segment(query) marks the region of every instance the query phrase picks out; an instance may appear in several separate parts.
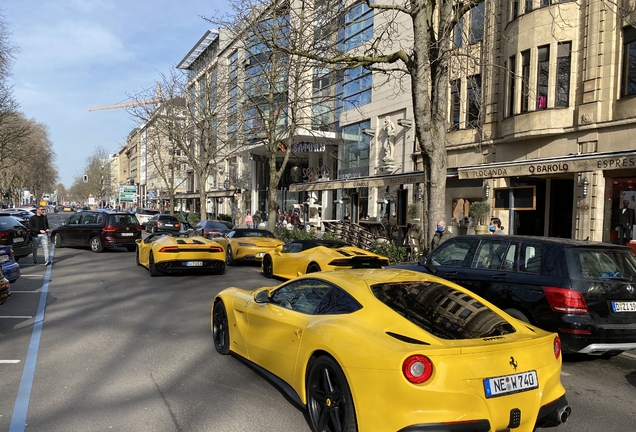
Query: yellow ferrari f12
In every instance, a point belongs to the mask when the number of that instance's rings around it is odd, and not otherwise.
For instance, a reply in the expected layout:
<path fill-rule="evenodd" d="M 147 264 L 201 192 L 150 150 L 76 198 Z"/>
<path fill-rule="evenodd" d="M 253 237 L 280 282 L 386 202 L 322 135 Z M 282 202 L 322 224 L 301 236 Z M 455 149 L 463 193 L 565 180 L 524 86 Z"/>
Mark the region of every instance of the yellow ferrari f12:
<path fill-rule="evenodd" d="M 313 431 L 346 431 L 401 432 L 414 431 L 483 432 L 509 430 L 530 432 L 539 427 L 557 426 L 566 420 L 571 412 L 560 380 L 561 354 L 559 337 L 517 320 L 464 288 L 437 277 L 407 270 L 389 269 L 355 269 L 314 273 L 299 277 L 275 287 L 265 287 L 250 291 L 234 288 L 225 289 L 215 297 L 210 315 L 215 349 L 222 354 L 234 353 L 243 357 L 272 378 L 307 409 L 309 422 Z"/>

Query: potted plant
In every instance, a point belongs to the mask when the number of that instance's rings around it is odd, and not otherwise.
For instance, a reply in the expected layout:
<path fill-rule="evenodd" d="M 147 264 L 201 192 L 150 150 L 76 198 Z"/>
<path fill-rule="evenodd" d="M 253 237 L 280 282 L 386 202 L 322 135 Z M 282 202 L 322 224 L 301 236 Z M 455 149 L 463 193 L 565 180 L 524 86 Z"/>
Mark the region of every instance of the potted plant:
<path fill-rule="evenodd" d="M 488 202 L 484 201 L 480 201 L 471 203 L 469 208 L 470 216 L 475 218 L 477 222 L 475 229 L 475 234 L 488 234 L 488 227 L 486 224 L 486 219 L 490 212 L 490 206 Z"/>

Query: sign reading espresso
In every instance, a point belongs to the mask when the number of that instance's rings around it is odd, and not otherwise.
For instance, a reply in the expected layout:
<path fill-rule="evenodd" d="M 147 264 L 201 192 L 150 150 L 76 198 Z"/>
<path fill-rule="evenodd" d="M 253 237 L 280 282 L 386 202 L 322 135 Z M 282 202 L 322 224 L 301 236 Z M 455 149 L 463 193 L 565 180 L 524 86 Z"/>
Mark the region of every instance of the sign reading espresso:
<path fill-rule="evenodd" d="M 518 176 L 525 176 L 542 175 L 562 173 L 620 169 L 630 168 L 636 168 L 636 155 L 631 156 L 579 159 L 572 158 L 556 162 L 534 163 L 528 163 L 526 162 L 499 167 L 467 168 L 458 168 L 458 175 L 460 179 L 473 179 Z"/>

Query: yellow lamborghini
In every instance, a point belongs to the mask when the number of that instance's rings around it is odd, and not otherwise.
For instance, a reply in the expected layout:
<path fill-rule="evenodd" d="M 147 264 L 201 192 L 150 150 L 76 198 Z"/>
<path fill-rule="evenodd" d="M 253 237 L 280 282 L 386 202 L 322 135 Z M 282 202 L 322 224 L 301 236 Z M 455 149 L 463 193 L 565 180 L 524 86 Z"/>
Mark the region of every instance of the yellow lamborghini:
<path fill-rule="evenodd" d="M 341 241 L 314 239 L 312 240 L 295 240 L 278 247 L 264 256 L 261 267 L 262 274 L 268 278 L 275 277 L 290 279 L 308 273 L 337 269 L 350 268 L 355 265 L 361 267 L 361 263 L 365 263 L 369 266 L 377 267 L 389 264 L 389 260 L 384 257 L 350 245 Z"/>
<path fill-rule="evenodd" d="M 221 354 L 233 353 L 243 357 L 307 409 L 309 423 L 313 431 L 490 431 L 509 430 L 529 432 L 538 427 L 556 426 L 566 421 L 571 412 L 560 380 L 561 348 L 558 335 L 544 331 L 514 318 L 464 288 L 435 276 L 399 269 L 354 269 L 307 274 L 275 287 L 263 287 L 251 291 L 228 287 L 215 297 L 211 311 L 211 327 L 215 348 Z"/>
<path fill-rule="evenodd" d="M 145 239 L 136 239 L 136 264 L 148 268 L 151 277 L 167 273 L 177 274 L 186 273 L 206 273 L 224 274 L 226 270 L 224 249 L 216 242 L 201 236 L 191 236 L 188 232 L 180 233 L 161 232 L 147 236 Z"/>
<path fill-rule="evenodd" d="M 234 229 L 222 238 L 213 239 L 223 246 L 226 252 L 226 265 L 235 265 L 237 261 L 261 261 L 264 254 L 284 243 L 284 242 L 276 238 L 274 234 L 269 231 L 260 229 L 248 229 L 244 228 L 240 229 Z"/>

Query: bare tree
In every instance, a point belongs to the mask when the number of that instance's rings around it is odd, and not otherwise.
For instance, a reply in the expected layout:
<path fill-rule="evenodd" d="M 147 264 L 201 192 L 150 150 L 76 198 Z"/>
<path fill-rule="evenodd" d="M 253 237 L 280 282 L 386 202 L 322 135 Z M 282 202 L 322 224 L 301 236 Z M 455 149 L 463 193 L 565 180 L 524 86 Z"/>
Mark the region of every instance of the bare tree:
<path fill-rule="evenodd" d="M 264 147 L 269 170 L 269 177 L 267 185 L 268 203 L 268 228 L 273 231 L 277 217 L 277 190 L 290 158 L 294 141 L 298 134 L 316 138 L 322 135 L 320 131 L 333 127 L 333 121 L 320 121 L 335 117 L 334 95 L 330 93 L 313 93 L 313 87 L 317 63 L 311 59 L 293 53 L 309 51 L 314 44 L 313 33 L 305 31 L 314 27 L 313 15 L 300 13 L 292 16 L 288 4 L 279 2 L 258 4 L 248 1 L 232 2 L 235 15 L 230 19 L 206 18 L 210 22 L 224 29 L 230 36 L 234 48 L 243 55 L 244 74 L 236 73 L 237 83 L 235 91 L 243 101 L 246 123 L 243 129 L 244 141 L 252 145 Z M 271 41 L 287 46 L 287 51 L 271 49 L 275 45 Z M 290 36 L 292 29 L 305 29 L 296 33 Z M 234 82 L 231 75 L 230 86 Z M 318 105 L 322 110 L 316 111 Z"/>
<path fill-rule="evenodd" d="M 286 10 L 289 16 L 286 26 L 286 37 L 282 38 L 278 33 L 261 33 L 269 49 L 293 57 L 305 57 L 338 70 L 362 67 L 368 70 L 398 76 L 402 74 L 409 76 L 415 123 L 415 135 L 424 163 L 424 170 L 427 177 L 424 194 L 428 236 L 433 234 L 436 221 L 444 216 L 447 159 L 446 148 L 449 72 L 454 52 L 452 42 L 453 30 L 462 17 L 472 8 L 484 0 L 470 0 L 462 2 L 439 0 L 406 0 L 402 2 L 380 2 L 368 0 L 345 2 L 338 0 L 317 0 L 313 2 L 297 2 L 284 0 L 266 1 L 234 0 L 232 4 L 239 20 L 249 20 L 252 15 L 248 10 Z M 363 4 L 375 11 L 374 37 L 362 44 L 345 51 L 339 42 L 338 32 L 347 30 L 341 26 L 347 14 Z M 314 33 L 318 39 L 307 45 L 307 28 L 313 28 L 311 23 L 324 23 L 320 31 Z"/>

